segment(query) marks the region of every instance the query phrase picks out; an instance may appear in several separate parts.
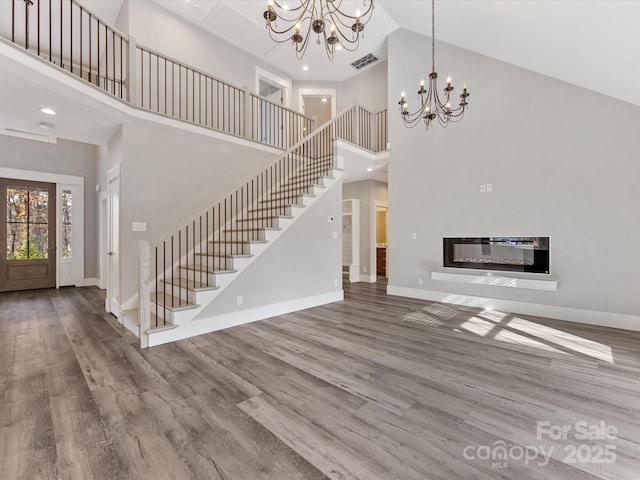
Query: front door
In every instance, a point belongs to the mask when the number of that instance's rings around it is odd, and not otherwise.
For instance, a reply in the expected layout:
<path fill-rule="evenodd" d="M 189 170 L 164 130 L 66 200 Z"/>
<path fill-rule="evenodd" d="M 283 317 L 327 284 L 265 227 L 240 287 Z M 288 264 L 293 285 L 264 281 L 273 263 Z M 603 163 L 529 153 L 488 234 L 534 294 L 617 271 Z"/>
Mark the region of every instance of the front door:
<path fill-rule="evenodd" d="M 56 287 L 56 184 L 1 178 L 0 189 L 4 198 L 0 203 L 0 238 L 5 239 L 6 253 L 0 256 L 0 291 L 24 290 Z"/>

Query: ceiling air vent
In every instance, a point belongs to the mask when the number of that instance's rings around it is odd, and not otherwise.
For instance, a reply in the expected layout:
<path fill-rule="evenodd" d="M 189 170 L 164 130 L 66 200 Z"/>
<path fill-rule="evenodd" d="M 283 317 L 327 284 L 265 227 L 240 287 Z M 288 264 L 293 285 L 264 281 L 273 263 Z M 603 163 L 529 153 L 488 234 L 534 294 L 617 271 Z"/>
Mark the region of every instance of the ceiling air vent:
<path fill-rule="evenodd" d="M 350 64 L 356 69 L 359 70 L 365 67 L 378 60 L 379 59 L 372 54 L 368 54 L 363 57 L 357 60 Z"/>

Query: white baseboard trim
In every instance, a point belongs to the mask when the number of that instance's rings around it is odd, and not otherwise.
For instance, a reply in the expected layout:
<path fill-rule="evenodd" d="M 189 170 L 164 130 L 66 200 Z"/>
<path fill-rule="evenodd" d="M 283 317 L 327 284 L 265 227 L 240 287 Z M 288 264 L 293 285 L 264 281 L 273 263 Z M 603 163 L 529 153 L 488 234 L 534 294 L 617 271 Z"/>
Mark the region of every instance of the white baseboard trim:
<path fill-rule="evenodd" d="M 122 321 L 123 326 L 137 337 L 139 337 L 139 333 L 140 329 L 139 326 L 126 315 L 122 314 L 120 318 Z"/>
<path fill-rule="evenodd" d="M 359 276 L 359 280 L 357 280 L 357 281 L 369 283 L 375 283 L 377 280 L 377 275 L 372 275 L 360 274 Z"/>
<path fill-rule="evenodd" d="M 386 294 L 399 296 L 481 308 L 490 308 L 494 310 L 524 314 L 586 324 L 630 330 L 640 331 L 640 316 L 589 310 L 532 303 L 449 293 L 388 285 Z"/>
<path fill-rule="evenodd" d="M 149 346 L 155 346 L 179 340 L 257 321 L 305 309 L 340 301 L 344 300 L 344 293 L 341 289 L 337 291 L 274 304 L 216 316 L 196 319 L 187 324 L 177 328 L 149 334 Z"/>
<path fill-rule="evenodd" d="M 85 278 L 84 281 L 84 286 L 95 286 L 99 287 L 100 285 L 100 279 L 98 278 Z"/>

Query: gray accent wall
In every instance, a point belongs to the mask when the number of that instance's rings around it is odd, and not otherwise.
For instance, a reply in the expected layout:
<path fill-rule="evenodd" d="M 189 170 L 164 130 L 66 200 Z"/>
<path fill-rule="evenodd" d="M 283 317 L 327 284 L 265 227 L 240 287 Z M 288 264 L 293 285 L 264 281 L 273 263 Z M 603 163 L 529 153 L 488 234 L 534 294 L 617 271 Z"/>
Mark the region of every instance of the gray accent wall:
<path fill-rule="evenodd" d="M 0 135 L 0 163 L 3 167 L 84 177 L 84 278 L 96 278 L 98 274 L 97 241 L 97 206 L 95 193 L 98 147 L 91 145 L 68 140 L 58 139 L 57 144 L 53 144 L 2 135 Z"/>
<path fill-rule="evenodd" d="M 444 43 L 436 43 L 436 66 L 442 82 L 450 74 L 458 92 L 466 80 L 471 95 L 469 111 L 463 121 L 444 129 L 440 127 L 407 129 L 401 123 L 397 102 L 404 89 L 411 109 L 416 108 L 418 84 L 430 71 L 429 39 L 400 29 L 389 36 L 389 92 L 391 156 L 389 164 L 389 257 L 391 286 L 496 298 L 529 303 L 633 315 L 640 314 L 637 278 L 640 267 L 638 248 L 640 237 L 640 190 L 637 185 L 640 174 L 639 107 Z M 550 236 L 551 276 L 558 280 L 558 291 L 539 291 L 429 280 L 429 272 L 442 270 L 442 237 L 475 236 L 526 236 L 531 235 Z M 480 184 L 493 184 L 493 193 L 480 193 Z M 424 278 L 424 286 L 418 286 L 418 278 Z"/>

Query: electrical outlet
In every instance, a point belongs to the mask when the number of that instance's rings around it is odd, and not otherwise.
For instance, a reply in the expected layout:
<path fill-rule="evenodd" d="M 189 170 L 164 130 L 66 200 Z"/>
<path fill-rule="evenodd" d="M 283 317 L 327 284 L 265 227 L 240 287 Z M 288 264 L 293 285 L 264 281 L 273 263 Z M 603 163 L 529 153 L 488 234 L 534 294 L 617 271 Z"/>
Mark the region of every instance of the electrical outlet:
<path fill-rule="evenodd" d="M 335 279 L 334 282 L 334 287 L 337 288 L 338 288 L 339 284 L 337 279 Z"/>
<path fill-rule="evenodd" d="M 492 192 L 493 190 L 493 185 L 491 183 L 487 183 L 489 184 L 486 184 L 486 191 L 488 192 Z"/>
<path fill-rule="evenodd" d="M 338 232 L 335 232 L 335 230 L 332 234 L 332 238 L 335 240 L 338 239 Z"/>
<path fill-rule="evenodd" d="M 417 233 L 415 232 L 414 231 L 411 235 L 411 239 L 414 240 L 418 239 L 417 238 Z"/>
<path fill-rule="evenodd" d="M 418 278 L 418 284 L 419 286 L 423 286 L 424 283 L 424 279 L 422 278 Z"/>
<path fill-rule="evenodd" d="M 237 305 L 242 305 L 243 303 L 243 297 L 242 295 L 238 295 L 237 298 Z"/>
<path fill-rule="evenodd" d="M 367 273 L 367 267 L 365 267 L 367 266 L 363 267 L 363 272 L 366 273 Z"/>

